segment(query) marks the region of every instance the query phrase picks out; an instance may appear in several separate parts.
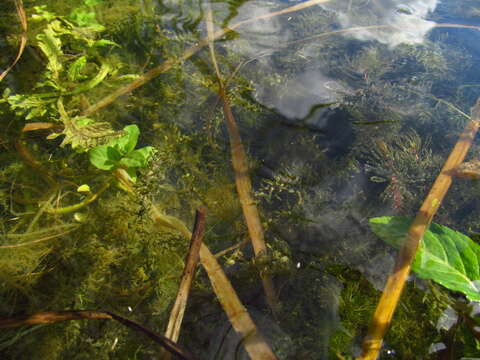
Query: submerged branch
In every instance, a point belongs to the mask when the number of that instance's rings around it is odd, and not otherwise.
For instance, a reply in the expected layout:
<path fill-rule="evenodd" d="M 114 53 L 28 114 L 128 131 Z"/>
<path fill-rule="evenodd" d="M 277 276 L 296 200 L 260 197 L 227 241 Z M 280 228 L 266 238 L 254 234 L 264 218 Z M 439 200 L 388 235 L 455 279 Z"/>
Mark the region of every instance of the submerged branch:
<path fill-rule="evenodd" d="M 199 252 L 203 239 L 205 224 L 205 209 L 199 209 L 196 213 L 195 223 L 190 245 L 190 249 L 186 261 L 181 283 L 178 291 L 176 300 L 170 314 L 169 322 L 164 336 L 175 342 L 178 341 L 180 330 L 191 286 L 199 258 Z"/>
<path fill-rule="evenodd" d="M 220 99 L 222 99 L 225 118 L 230 141 L 231 157 L 235 175 L 235 181 L 238 194 L 243 213 L 247 226 L 250 238 L 254 249 L 255 257 L 266 255 L 267 249 L 264 238 L 264 233 L 258 209 L 252 195 L 252 188 L 247 157 L 240 134 L 237 123 L 235 119 L 226 93 L 224 84 L 216 58 L 214 47 L 214 35 L 212 14 L 211 9 L 208 9 L 206 18 L 208 36 L 210 40 L 209 47 L 211 57 L 215 70 L 218 82 Z M 277 312 L 279 304 L 271 276 L 266 274 L 260 274 L 265 292 L 268 305 L 274 314 Z"/>
<path fill-rule="evenodd" d="M 233 328 L 244 340 L 242 343 L 252 360 L 276 360 L 277 358 L 258 330 L 243 304 L 242 304 L 231 283 L 215 257 L 203 242 L 200 247 L 200 259 L 212 285 L 213 289 Z M 163 227 L 166 222 L 173 228 L 183 234 L 186 238 L 190 239 L 192 235 L 188 230 L 181 220 L 175 218 L 175 221 L 171 221 L 172 216 L 165 220 L 165 215 L 160 212 L 155 206 L 152 206 L 151 213 L 152 220 L 158 223 Z"/>
<path fill-rule="evenodd" d="M 20 39 L 20 45 L 16 57 L 10 66 L 6 69 L 0 74 L 0 81 L 2 81 L 5 77 L 13 68 L 17 63 L 21 57 L 23 53 L 26 46 L 27 40 L 27 31 L 28 27 L 27 18 L 24 8 L 22 0 L 15 0 L 15 4 L 18 16 L 21 24 L 22 32 Z"/>
<path fill-rule="evenodd" d="M 65 311 L 56 311 L 42 312 L 31 315 L 22 316 L 5 319 L 0 319 L 0 328 L 13 328 L 23 326 L 41 324 L 49 324 L 64 321 L 88 319 L 113 319 L 121 323 L 126 326 L 144 334 L 155 342 L 163 347 L 171 353 L 185 360 L 198 360 L 198 358 L 192 355 L 167 338 L 161 335 L 156 334 L 152 331 L 133 321 L 110 312 L 95 311 L 89 310 L 67 310 Z"/>
<path fill-rule="evenodd" d="M 363 360 L 372 360 L 376 359 L 382 346 L 383 340 L 389 326 L 409 273 L 418 248 L 425 232 L 428 228 L 451 184 L 454 171 L 463 161 L 474 139 L 480 124 L 480 97 L 471 111 L 472 115 L 464 130 L 445 163 L 440 173 L 431 188 L 410 228 L 400 252 L 397 257 L 394 269 L 388 280 L 374 314 L 367 335 L 364 340 L 362 354 L 358 359 Z"/>

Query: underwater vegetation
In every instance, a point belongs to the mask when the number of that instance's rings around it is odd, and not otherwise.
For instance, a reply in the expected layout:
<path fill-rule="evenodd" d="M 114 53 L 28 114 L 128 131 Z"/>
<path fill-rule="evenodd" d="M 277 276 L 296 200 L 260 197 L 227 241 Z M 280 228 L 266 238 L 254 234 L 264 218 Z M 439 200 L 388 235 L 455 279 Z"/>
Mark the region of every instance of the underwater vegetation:
<path fill-rule="evenodd" d="M 369 228 L 368 218 L 389 215 L 414 216 L 453 145 L 480 90 L 476 55 L 466 43 L 451 41 L 448 29 L 437 29 L 423 42 L 400 43 L 396 46 L 374 38 L 361 39 L 339 33 L 307 41 L 310 36 L 338 30 L 346 24 L 334 5 L 316 6 L 234 27 L 217 37 L 210 54 L 206 48 L 206 3 L 187 1 L 88 0 L 71 2 L 24 2 L 28 17 L 27 46 L 20 60 L 1 83 L 0 120 L 5 130 L 0 136 L 0 314 L 2 318 L 59 310 L 89 309 L 122 314 L 160 335 L 165 331 L 189 251 L 187 236 L 199 206 L 207 209 L 204 243 L 212 252 L 277 359 L 341 359 L 359 356 L 362 340 L 397 252 L 381 242 Z M 464 295 L 416 277 L 407 285 L 380 358 L 436 358 L 440 351 L 432 350 L 432 344 L 443 343 L 453 358 L 478 355 L 480 346 L 470 321 L 479 321 L 467 311 L 472 294 Z M 83 358 L 148 359 L 159 357 L 159 347 L 120 324 L 103 319 L 62 322 L 1 330 L 0 339 L 1 359 L 46 359 Z M 206 267 L 197 267 L 178 344 L 203 359 L 246 357 L 245 340 L 234 333 Z M 245 174 L 251 177 L 253 198 L 265 236 L 263 256 L 255 256 L 235 182 L 238 171 L 232 167 L 228 136 L 221 105 L 228 103 L 246 151 Z M 478 183 L 457 179 L 439 212 L 437 222 L 467 234 L 478 246 Z M 211 3 L 213 33 L 239 21 L 285 8 L 282 2 L 219 1 Z M 0 9 L 2 34 L 8 34 L 0 44 L 2 52 L 14 55 L 20 43 L 13 0 Z M 261 282 L 268 276 L 279 300 L 273 316 Z M 372 23 L 377 17 L 373 2 L 360 2 L 351 11 L 374 10 L 359 23 Z M 438 325 L 449 307 L 457 316 L 457 323 L 445 329 Z M 475 3 L 462 17 L 475 19 Z M 478 145 L 473 144 L 471 158 L 479 157 Z M 166 63 L 164 70 L 145 76 Z M 214 52 L 218 73 L 211 61 Z M 1 58 L 1 69 L 10 63 Z"/>

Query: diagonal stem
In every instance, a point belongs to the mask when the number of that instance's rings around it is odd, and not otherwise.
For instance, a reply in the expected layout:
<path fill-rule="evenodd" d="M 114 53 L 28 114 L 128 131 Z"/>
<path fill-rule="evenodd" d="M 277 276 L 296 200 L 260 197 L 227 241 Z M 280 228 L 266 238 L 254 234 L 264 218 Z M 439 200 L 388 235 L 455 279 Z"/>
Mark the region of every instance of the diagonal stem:
<path fill-rule="evenodd" d="M 375 360 L 378 356 L 385 335 L 388 329 L 409 273 L 418 248 L 425 232 L 428 228 L 451 184 L 454 171 L 463 161 L 474 139 L 480 124 L 480 97 L 471 111 L 472 115 L 460 137 L 445 163 L 440 173 L 431 188 L 410 228 L 396 261 L 394 269 L 388 280 L 371 321 L 367 335 L 364 339 L 362 353 L 358 360 Z"/>

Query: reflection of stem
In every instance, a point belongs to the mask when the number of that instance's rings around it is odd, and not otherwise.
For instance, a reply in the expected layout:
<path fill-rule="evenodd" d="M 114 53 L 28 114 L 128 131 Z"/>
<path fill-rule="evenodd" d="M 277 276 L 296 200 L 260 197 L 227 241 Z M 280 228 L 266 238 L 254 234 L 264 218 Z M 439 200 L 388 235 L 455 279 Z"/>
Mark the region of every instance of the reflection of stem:
<path fill-rule="evenodd" d="M 18 153 L 24 162 L 37 172 L 38 172 L 41 177 L 53 188 L 57 188 L 59 186 L 56 182 L 48 172 L 42 166 L 40 161 L 36 160 L 30 152 L 25 145 L 23 140 L 19 138 L 15 142 L 15 147 Z"/>
<path fill-rule="evenodd" d="M 214 254 L 215 257 L 218 258 L 225 255 L 229 252 L 235 250 L 236 250 L 245 246 L 249 243 L 249 239 L 247 238 L 246 238 L 240 242 Z"/>
<path fill-rule="evenodd" d="M 86 206 L 96 200 L 110 185 L 110 183 L 105 183 L 98 192 L 87 197 L 82 201 L 79 203 L 72 205 L 64 207 L 58 208 L 51 208 L 46 210 L 46 212 L 54 214 L 63 214 L 71 212 L 76 211 Z"/>
<path fill-rule="evenodd" d="M 232 326 L 235 330 L 243 338 L 249 334 L 253 334 L 244 344 L 245 349 L 251 358 L 254 360 L 260 359 L 265 360 L 276 360 L 274 353 L 265 341 L 239 298 L 229 280 L 215 257 L 203 242 L 200 248 L 200 259 L 212 285 L 214 291 Z M 183 222 L 176 218 L 162 214 L 153 204 L 151 207 L 151 217 L 154 222 L 158 223 L 162 226 L 167 226 L 180 232 L 185 238 L 190 239 L 192 235 Z"/>
<path fill-rule="evenodd" d="M 75 228 L 71 228 L 73 229 L 64 232 L 55 234 L 31 241 L 23 243 L 16 244 L 10 245 L 4 245 L 0 246 L 0 249 L 15 248 L 26 246 L 34 245 L 45 241 L 59 237 L 67 234 L 75 230 Z"/>
<path fill-rule="evenodd" d="M 431 188 L 408 231 L 405 241 L 397 257 L 394 269 L 387 282 L 370 324 L 368 333 L 364 339 L 362 353 L 358 360 L 372 360 L 376 359 L 383 343 L 383 339 L 388 329 L 408 276 L 422 238 L 443 200 L 452 182 L 452 173 L 455 168 L 462 163 L 474 139 L 480 124 L 480 97 L 472 109 L 471 121 L 469 121 L 446 161 L 440 173 Z"/>

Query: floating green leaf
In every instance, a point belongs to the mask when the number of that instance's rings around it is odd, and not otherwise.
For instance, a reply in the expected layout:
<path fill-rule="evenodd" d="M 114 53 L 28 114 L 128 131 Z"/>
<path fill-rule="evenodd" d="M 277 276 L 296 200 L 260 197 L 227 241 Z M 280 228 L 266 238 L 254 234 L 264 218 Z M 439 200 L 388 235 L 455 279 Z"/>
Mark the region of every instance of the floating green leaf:
<path fill-rule="evenodd" d="M 480 246 L 467 236 L 444 226 L 432 223 L 423 238 L 412 266 L 412 270 L 421 278 L 433 280 L 451 290 L 462 292 L 469 300 L 480 301 Z M 396 248 L 400 248 L 409 229 L 412 219 L 403 217 L 378 217 L 370 219 L 370 225 L 374 233 L 387 243 Z"/>

